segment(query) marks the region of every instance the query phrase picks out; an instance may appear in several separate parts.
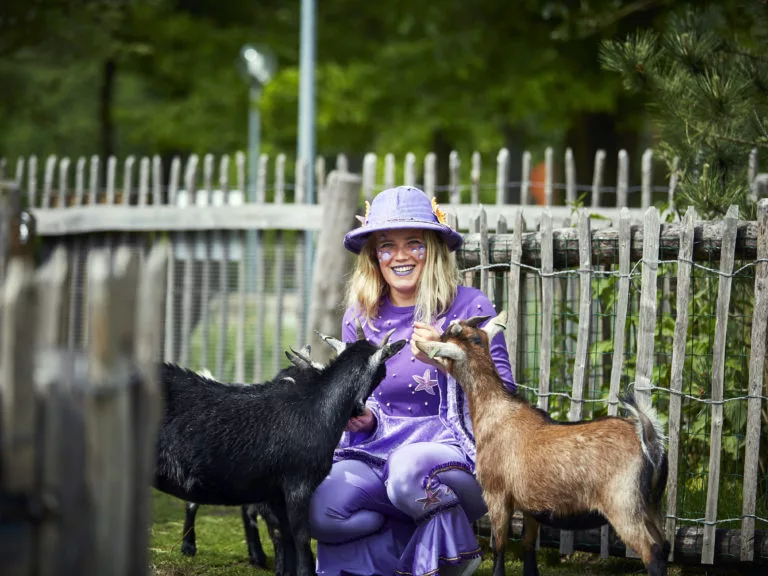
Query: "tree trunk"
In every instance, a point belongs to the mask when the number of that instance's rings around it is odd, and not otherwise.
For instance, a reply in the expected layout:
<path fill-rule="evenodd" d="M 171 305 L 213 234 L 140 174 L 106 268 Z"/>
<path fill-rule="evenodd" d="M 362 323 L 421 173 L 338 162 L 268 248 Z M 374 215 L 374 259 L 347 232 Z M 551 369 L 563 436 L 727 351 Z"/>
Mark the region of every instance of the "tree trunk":
<path fill-rule="evenodd" d="M 106 159 L 115 153 L 115 145 L 113 111 L 114 89 L 116 69 L 116 63 L 111 57 L 104 61 L 99 103 L 100 147 L 103 169 L 106 169 Z"/>

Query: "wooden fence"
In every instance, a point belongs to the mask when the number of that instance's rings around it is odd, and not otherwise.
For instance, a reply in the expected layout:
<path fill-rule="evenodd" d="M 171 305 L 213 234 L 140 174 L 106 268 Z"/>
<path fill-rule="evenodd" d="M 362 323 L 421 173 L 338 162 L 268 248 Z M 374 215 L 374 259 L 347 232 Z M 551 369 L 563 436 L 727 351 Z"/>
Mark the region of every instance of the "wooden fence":
<path fill-rule="evenodd" d="M 2 275 L 2 346 L 0 350 L 0 403 L 2 410 L 0 433 L 0 571 L 5 575 L 139 575 L 148 573 L 148 524 L 150 517 L 149 491 L 156 429 L 161 415 L 161 402 L 156 379 L 168 247 L 158 243 L 141 263 L 133 252 L 121 247 L 112 258 L 104 251 L 93 251 L 87 258 L 90 333 L 94 335 L 86 348 L 67 348 L 69 279 L 72 273 L 66 252 L 58 248 L 41 268 L 36 269 L 30 253 L 13 255 Z"/>
<path fill-rule="evenodd" d="M 529 398 L 557 418 L 570 420 L 618 412 L 617 393 L 630 384 L 651 400 L 668 423 L 671 471 L 666 503 L 667 525 L 676 561 L 702 563 L 768 563 L 768 498 L 766 430 L 765 347 L 766 204 L 761 203 L 758 222 L 740 221 L 733 209 L 723 221 L 702 222 L 690 211 L 681 222 L 650 206 L 654 191 L 649 171 L 643 171 L 640 208 L 601 206 L 603 157 L 598 156 L 592 186 L 598 202 L 590 207 L 510 205 L 499 201 L 513 184 L 504 177 L 509 158 L 499 155 L 495 201 L 482 207 L 474 201 L 485 195 L 476 163 L 469 186 L 462 185 L 453 154 L 454 180 L 444 187 L 434 181 L 433 160 L 426 160 L 422 187 L 448 201 L 442 206 L 466 238 L 457 256 L 466 283 L 478 286 L 511 315 L 506 336 L 515 377 Z M 18 163 L 14 180 L 22 185 L 47 253 L 66 245 L 70 261 L 67 348 L 84 347 L 92 338 L 86 303 L 88 296 L 87 254 L 101 247 L 114 252 L 129 245 L 141 259 L 162 238 L 171 244 L 163 313 L 162 355 L 195 368 L 205 367 L 224 380 L 260 381 L 271 376 L 283 359 L 282 350 L 310 341 L 309 311 L 340 305 L 339 289 L 349 262 L 339 267 L 340 250 L 316 250 L 324 261 L 315 261 L 313 235 L 321 230 L 338 240 L 356 202 L 394 181 L 393 160 L 386 160 L 383 185 L 373 174 L 371 156 L 361 178 L 344 176 L 346 200 L 329 206 L 330 190 L 322 163 L 317 163 L 320 204 L 307 205 L 300 160 L 291 186 L 285 156 L 275 159 L 273 184 L 267 182 L 268 159 L 262 156 L 254 204 L 244 201 L 246 157 L 239 153 L 234 159 L 190 156 L 185 166 L 176 158 L 165 173 L 158 159 L 142 158 L 138 165 L 138 185 L 134 185 L 135 161 L 125 160 L 119 186 L 117 161 L 109 158 L 104 182 L 99 159 L 79 159 L 71 186 L 68 162 L 48 158 L 40 191 L 36 163 L 31 157 Z M 542 530 L 542 544 L 622 554 L 627 553 L 610 531 L 569 534 Z M 626 155 L 620 155 L 618 190 L 629 189 Z M 405 162 L 404 182 L 415 182 L 415 160 L 410 156 Z M 566 160 L 564 190 L 579 191 Z M 337 161 L 336 177 L 347 173 L 343 156 Z M 766 178 L 756 175 L 756 162 L 749 177 L 756 186 Z M 664 193 L 665 200 L 675 200 L 673 180 Z M 336 275 L 334 291 L 321 283 Z"/>

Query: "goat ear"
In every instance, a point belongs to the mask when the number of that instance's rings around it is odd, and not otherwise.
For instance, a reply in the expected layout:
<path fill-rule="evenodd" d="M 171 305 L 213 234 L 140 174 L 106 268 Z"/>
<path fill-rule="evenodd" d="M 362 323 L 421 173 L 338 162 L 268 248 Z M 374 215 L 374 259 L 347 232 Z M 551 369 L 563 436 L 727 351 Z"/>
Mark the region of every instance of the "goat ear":
<path fill-rule="evenodd" d="M 472 327 L 477 328 L 479 324 L 489 319 L 491 317 L 486 315 L 487 316 L 476 316 L 468 318 L 464 321 L 467 325 Z"/>
<path fill-rule="evenodd" d="M 346 344 L 343 342 L 331 336 L 327 335 L 315 330 L 316 334 L 327 344 L 339 355 L 346 349 Z"/>
<path fill-rule="evenodd" d="M 489 344 L 498 333 L 506 329 L 506 311 L 502 311 L 481 329 L 484 330 L 488 336 Z"/>

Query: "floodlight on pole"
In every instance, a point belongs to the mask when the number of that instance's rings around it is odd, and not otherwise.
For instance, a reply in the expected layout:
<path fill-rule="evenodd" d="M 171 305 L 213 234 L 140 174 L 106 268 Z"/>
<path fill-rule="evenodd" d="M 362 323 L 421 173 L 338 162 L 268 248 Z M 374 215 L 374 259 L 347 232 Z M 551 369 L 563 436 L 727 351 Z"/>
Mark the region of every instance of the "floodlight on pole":
<path fill-rule="evenodd" d="M 276 60 L 273 52 L 267 47 L 247 44 L 240 49 L 240 65 L 241 73 L 249 83 L 248 156 L 248 172 L 247 197 L 249 202 L 254 202 L 256 198 L 256 185 L 258 177 L 258 171 L 260 140 L 260 98 L 262 88 L 273 79 L 277 69 Z"/>
<path fill-rule="evenodd" d="M 266 47 L 247 44 L 241 48 L 238 66 L 241 73 L 249 83 L 248 151 L 248 178 L 245 192 L 248 203 L 256 203 L 260 148 L 260 98 L 262 88 L 273 79 L 277 69 L 276 60 L 273 52 Z M 248 292 L 254 292 L 256 284 L 256 257 L 260 247 L 255 230 L 250 229 L 246 234 L 246 283 Z"/>

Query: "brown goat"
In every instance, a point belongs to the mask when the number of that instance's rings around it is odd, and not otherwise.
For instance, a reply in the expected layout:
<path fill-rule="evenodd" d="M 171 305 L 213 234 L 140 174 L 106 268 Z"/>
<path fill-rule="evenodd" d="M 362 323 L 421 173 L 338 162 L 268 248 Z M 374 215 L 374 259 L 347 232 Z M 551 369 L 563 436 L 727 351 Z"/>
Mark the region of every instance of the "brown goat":
<path fill-rule="evenodd" d="M 507 391 L 491 359 L 488 343 L 503 327 L 507 315 L 503 312 L 482 328 L 477 327 L 490 316 L 452 322 L 446 329 L 439 342 L 418 342 L 417 347 L 443 365 L 462 387 L 466 394 L 476 443 L 476 472 L 488 509 L 495 541 L 494 576 L 504 575 L 504 553 L 509 519 L 516 508 L 524 513 L 524 576 L 538 575 L 535 559 L 535 542 L 539 522 L 563 528 L 587 528 L 608 520 L 624 543 L 639 553 L 649 574 L 656 576 L 666 574 L 666 559 L 669 549 L 662 527 L 661 502 L 667 479 L 667 459 L 661 425 L 652 407 L 639 408 L 631 395 L 620 400 L 630 417 L 609 417 L 573 423 L 557 423 L 543 411 Z"/>

